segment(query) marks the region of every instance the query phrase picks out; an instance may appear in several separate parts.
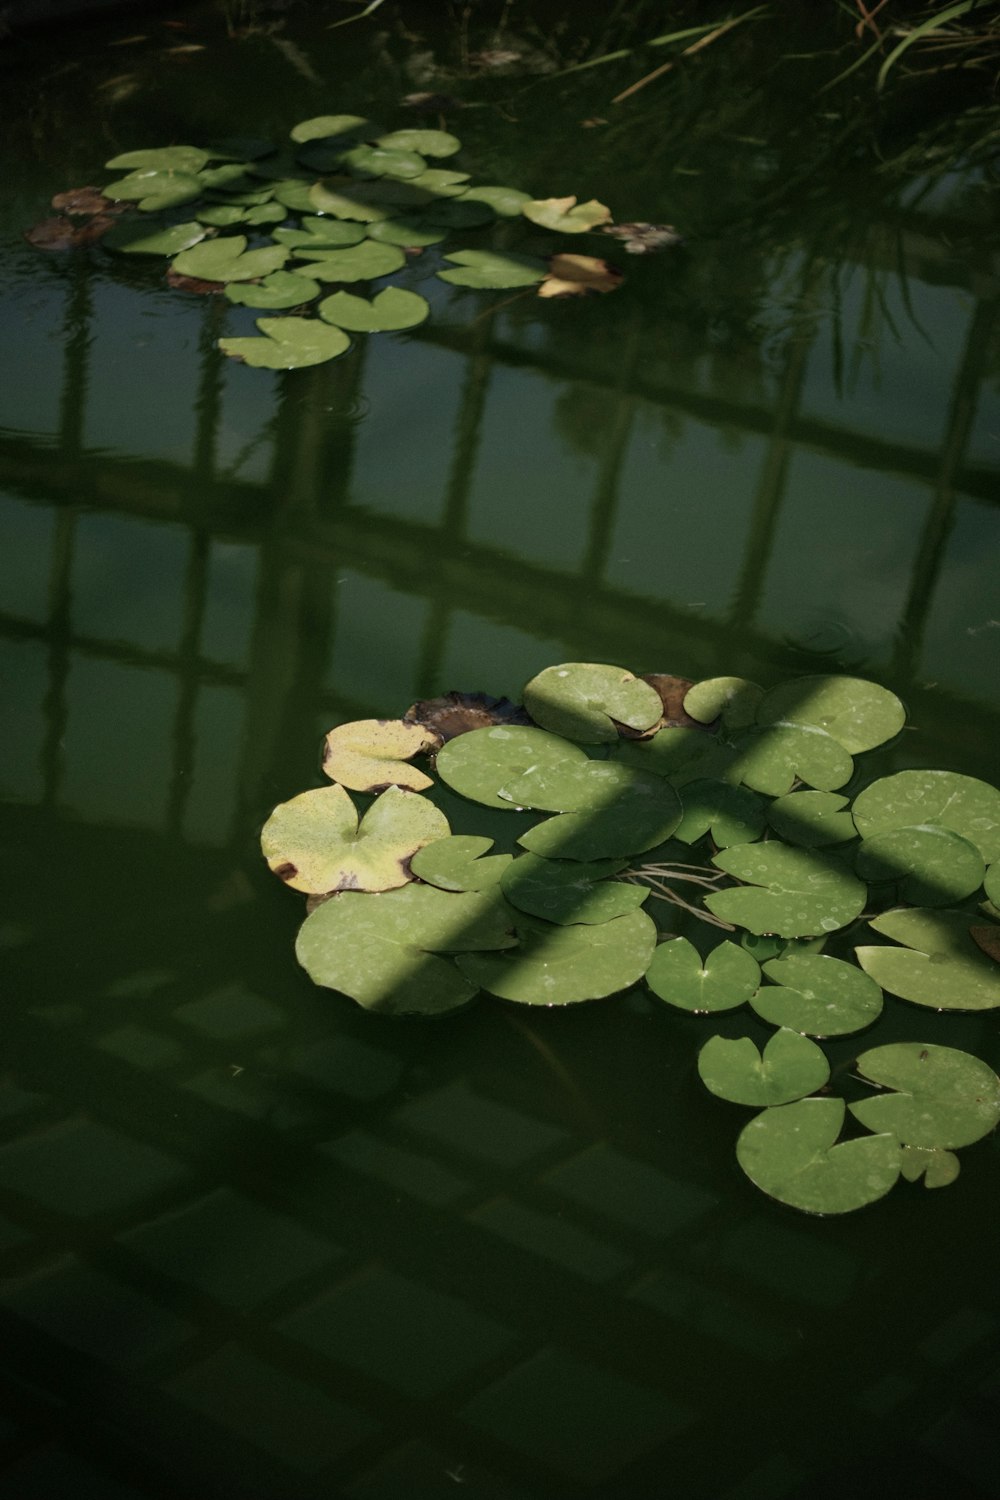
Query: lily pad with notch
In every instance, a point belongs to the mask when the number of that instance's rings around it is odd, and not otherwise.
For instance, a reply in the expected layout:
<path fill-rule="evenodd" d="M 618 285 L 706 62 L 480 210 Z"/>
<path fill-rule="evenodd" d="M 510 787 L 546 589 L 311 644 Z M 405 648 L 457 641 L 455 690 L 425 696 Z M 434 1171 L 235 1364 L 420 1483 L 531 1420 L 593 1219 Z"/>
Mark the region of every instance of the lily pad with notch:
<path fill-rule="evenodd" d="M 825 731 L 813 726 L 777 722 L 767 727 L 742 731 L 734 741 L 733 756 L 722 775 L 728 781 L 742 783 L 760 792 L 777 797 L 789 793 L 798 780 L 817 790 L 834 791 L 850 780 L 854 769 L 853 760 L 847 751 Z"/>
<path fill-rule="evenodd" d="M 337 140 L 346 142 L 373 139 L 380 133 L 380 127 L 367 118 L 350 114 L 337 114 L 313 117 L 297 123 L 290 132 L 291 139 L 298 144 L 316 140 Z"/>
<path fill-rule="evenodd" d="M 352 174 L 363 178 L 389 176 L 406 179 L 418 176 L 427 169 L 427 163 L 419 153 L 364 143 L 357 145 L 345 152 L 342 158 L 343 164 Z"/>
<path fill-rule="evenodd" d="M 350 339 L 344 331 L 313 318 L 286 317 L 257 319 L 257 326 L 263 337 L 232 337 L 219 339 L 219 348 L 228 356 L 254 367 L 281 370 L 297 369 L 324 363 L 345 353 L 350 347 Z M 312 281 L 305 281 L 307 288 L 316 284 Z"/>
<path fill-rule="evenodd" d="M 816 726 L 826 731 L 852 755 L 868 751 L 894 738 L 905 724 L 905 707 L 894 693 L 872 681 L 841 675 L 815 675 L 782 683 L 766 692 L 757 709 L 757 722 L 762 725 L 787 722 Z"/>
<path fill-rule="evenodd" d="M 715 946 L 703 959 L 693 944 L 683 937 L 672 937 L 658 945 L 646 975 L 646 983 L 657 997 L 680 1009 L 695 1013 L 712 1013 L 733 1010 L 751 1000 L 760 985 L 760 967 L 751 955 L 735 943 L 725 940 Z"/>
<path fill-rule="evenodd" d="M 330 779 L 352 790 L 373 793 L 392 785 L 418 792 L 425 790 L 434 784 L 433 779 L 417 767 L 409 763 L 415 755 L 435 750 L 440 746 L 440 738 L 424 726 L 397 720 L 370 719 L 339 724 L 325 736 L 322 769 Z"/>
<path fill-rule="evenodd" d="M 733 676 L 721 676 L 696 682 L 689 690 L 683 701 L 683 707 L 690 716 L 701 723 L 708 724 L 720 718 L 723 729 L 733 731 L 747 728 L 755 723 L 757 708 L 764 695 L 763 689 L 753 681 Z"/>
<path fill-rule="evenodd" d="M 488 855 L 494 841 L 490 838 L 468 835 L 451 835 L 424 846 L 410 859 L 411 872 L 421 880 L 445 891 L 476 891 L 488 889 L 499 884 L 505 871 L 515 858 L 510 854 Z"/>
<path fill-rule="evenodd" d="M 656 926 L 644 912 L 638 910 L 595 926 L 581 925 L 559 926 L 522 916 L 517 922 L 518 947 L 501 953 L 463 953 L 456 961 L 461 972 L 474 984 L 502 998 L 523 1004 L 545 1006 L 573 1004 L 607 997 L 631 986 L 645 974 L 656 943 Z"/>
<path fill-rule="evenodd" d="M 956 1180 L 960 1172 L 959 1158 L 951 1152 L 937 1148 L 925 1148 L 906 1145 L 901 1150 L 901 1174 L 908 1182 L 916 1182 L 923 1175 L 925 1187 L 931 1189 L 949 1185 Z"/>
<path fill-rule="evenodd" d="M 502 218 L 520 218 L 523 205 L 531 200 L 529 195 L 511 187 L 496 185 L 475 185 L 465 191 L 462 195 L 465 201 L 486 203 L 496 215 Z"/>
<path fill-rule="evenodd" d="M 117 224 L 103 236 L 103 242 L 106 247 L 119 253 L 158 256 L 171 256 L 190 248 L 205 239 L 207 231 L 202 223 L 193 221 L 177 224 L 150 232 L 132 221 Z"/>
<path fill-rule="evenodd" d="M 589 232 L 611 221 L 610 208 L 594 199 L 580 204 L 573 195 L 560 198 L 555 197 L 541 200 L 529 200 L 521 206 L 521 213 L 533 223 L 555 232 L 576 234 Z"/>
<path fill-rule="evenodd" d="M 426 207 L 425 216 L 433 224 L 450 229 L 470 229 L 480 227 L 494 222 L 497 215 L 492 206 L 484 201 L 471 200 L 466 193 L 459 196 L 439 199 Z M 457 259 L 454 255 L 448 259 Z"/>
<path fill-rule="evenodd" d="M 253 280 L 279 270 L 287 261 L 289 254 L 287 247 L 279 245 L 247 250 L 247 238 L 241 234 L 205 240 L 175 255 L 171 267 L 179 274 L 220 282 Z"/>
<path fill-rule="evenodd" d="M 420 248 L 439 243 L 446 239 L 449 231 L 441 226 L 435 225 L 416 213 L 409 213 L 368 225 L 368 235 L 373 241 L 404 247 L 416 247 Z"/>
<path fill-rule="evenodd" d="M 993 1130 L 1000 1121 L 1000 1079 L 984 1061 L 959 1049 L 916 1042 L 896 1042 L 870 1049 L 857 1058 L 856 1068 L 862 1077 L 887 1092 L 850 1104 L 850 1112 L 867 1128 L 875 1132 L 892 1131 L 903 1145 L 929 1149 L 953 1150 L 974 1143 Z"/>
<path fill-rule="evenodd" d="M 377 146 L 394 151 L 400 151 L 438 159 L 452 156 L 461 149 L 461 141 L 451 133 L 439 129 L 405 128 L 377 137 Z"/>
<path fill-rule="evenodd" d="M 869 882 L 892 882 L 898 887 L 900 898 L 917 906 L 946 906 L 964 899 L 979 889 L 985 876 L 984 862 L 976 846 L 950 829 L 932 824 L 892 829 L 865 839 L 857 850 L 855 864 L 858 874 Z"/>
<path fill-rule="evenodd" d="M 762 836 L 765 826 L 765 804 L 762 798 L 747 787 L 710 779 L 688 781 L 681 791 L 683 817 L 673 836 L 687 844 L 692 844 L 709 832 L 718 848 L 753 842 Z"/>
<path fill-rule="evenodd" d="M 617 881 L 612 878 L 624 867 L 624 861 L 610 860 L 587 863 L 552 860 L 529 854 L 522 854 L 503 871 L 501 888 L 508 901 L 521 912 L 561 925 L 597 925 L 637 910 L 649 896 L 649 888 Z"/>
<path fill-rule="evenodd" d="M 179 173 L 193 176 L 202 170 L 210 159 L 210 154 L 205 150 L 189 145 L 175 145 L 173 146 L 135 150 L 116 155 L 104 164 L 107 169 L 127 171 Z"/>
<path fill-rule="evenodd" d="M 979 1011 L 1000 1007 L 1000 966 L 973 940 L 970 929 L 975 920 L 970 913 L 957 910 L 909 908 L 886 912 L 871 920 L 869 926 L 903 946 L 859 946 L 854 951 L 860 966 L 885 990 L 910 1002 L 939 1010 Z"/>
<path fill-rule="evenodd" d="M 737 1142 L 737 1161 L 750 1180 L 768 1195 L 789 1206 L 815 1214 L 836 1214 L 854 1211 L 885 1196 L 895 1184 L 901 1171 L 901 1154 L 896 1136 L 888 1133 L 837 1142 L 847 1110 L 842 1098 L 807 1098 L 765 1110 L 746 1125 Z"/>
<path fill-rule="evenodd" d="M 417 326 L 426 320 L 430 311 L 429 303 L 421 295 L 396 287 L 387 287 L 370 300 L 340 291 L 325 299 L 318 308 L 319 315 L 326 321 L 352 332 L 402 331 Z"/>
<path fill-rule="evenodd" d="M 594 744 L 617 742 L 619 722 L 634 730 L 644 731 L 657 723 L 662 716 L 661 700 L 655 689 L 625 669 L 602 663 L 567 663 L 547 668 L 531 679 L 524 689 L 525 708 L 541 726 L 570 740 Z"/>
<path fill-rule="evenodd" d="M 607 764 L 594 769 L 619 771 L 620 777 L 614 784 L 605 780 L 602 800 L 589 805 L 586 811 L 561 813 L 533 826 L 517 841 L 530 852 L 552 859 L 586 861 L 625 857 L 655 848 L 669 838 L 679 824 L 682 813 L 680 801 L 674 788 L 660 777 Z"/>
<path fill-rule="evenodd" d="M 846 797 L 833 792 L 809 790 L 791 792 L 774 800 L 767 809 L 767 819 L 778 836 L 794 845 L 809 848 L 822 848 L 846 842 L 858 836 Z"/>
<path fill-rule="evenodd" d="M 779 1106 L 799 1100 L 823 1087 L 829 1079 L 830 1069 L 825 1053 L 817 1044 L 794 1030 L 781 1029 L 770 1038 L 761 1053 L 749 1037 L 736 1038 L 712 1037 L 702 1048 L 698 1057 L 698 1072 L 705 1086 L 718 1097 L 734 1103 L 756 1107 Z"/>
<path fill-rule="evenodd" d="M 273 238 L 291 250 L 324 251 L 340 249 L 360 244 L 366 237 L 366 227 L 359 223 L 306 215 L 302 220 L 300 228 L 280 228 L 273 231 Z"/>
<path fill-rule="evenodd" d="M 828 955 L 804 952 L 790 952 L 763 963 L 763 972 L 771 983 L 762 987 L 751 1001 L 753 1010 L 769 1023 L 819 1037 L 847 1035 L 865 1028 L 877 1020 L 883 1009 L 883 994 L 877 983 L 853 964 Z"/>
<path fill-rule="evenodd" d="M 323 252 L 322 258 L 311 258 L 307 265 L 295 268 L 294 274 L 303 275 L 322 281 L 351 283 L 358 281 L 376 279 L 399 270 L 405 263 L 405 254 L 396 247 L 366 240 L 358 245 Z"/>
<path fill-rule="evenodd" d="M 867 895 L 866 886 L 834 858 L 817 852 L 795 849 L 775 841 L 737 846 L 716 853 L 712 863 L 746 884 L 734 888 L 710 893 L 705 898 L 705 905 L 718 917 L 759 935 L 774 934 L 784 937 L 809 937 L 832 932 L 848 925 L 863 911 Z"/>
<path fill-rule="evenodd" d="M 540 282 L 548 270 L 545 262 L 529 256 L 481 250 L 465 250 L 448 253 L 444 258 L 453 263 L 454 268 L 437 272 L 438 278 L 450 284 L 479 289 L 507 289 L 527 286 Z"/>
<path fill-rule="evenodd" d="M 981 780 L 954 772 L 933 770 L 907 770 L 880 779 L 862 791 L 854 801 L 853 814 L 858 831 L 865 840 L 896 829 L 929 824 L 948 829 L 975 845 L 987 865 L 1000 857 L 1000 790 Z"/>
<path fill-rule="evenodd" d="M 320 295 L 321 288 L 319 283 L 280 269 L 265 277 L 259 282 L 231 282 L 225 286 L 225 294 L 230 302 L 256 309 L 276 311 L 289 309 L 308 303 Z"/>
<path fill-rule="evenodd" d="M 501 790 L 529 769 L 549 765 L 557 772 L 574 765 L 589 766 L 589 760 L 584 751 L 541 729 L 517 724 L 498 724 L 470 730 L 449 740 L 438 754 L 435 768 L 445 783 L 463 796 L 491 807 L 512 810 L 517 806 L 510 798 L 501 796 Z"/>

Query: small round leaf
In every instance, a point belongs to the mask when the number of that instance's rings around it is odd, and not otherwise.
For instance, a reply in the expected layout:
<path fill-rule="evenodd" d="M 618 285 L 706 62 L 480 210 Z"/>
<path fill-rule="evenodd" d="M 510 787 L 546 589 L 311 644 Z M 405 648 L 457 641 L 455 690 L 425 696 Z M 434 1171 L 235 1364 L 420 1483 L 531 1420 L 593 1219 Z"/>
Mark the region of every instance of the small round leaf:
<path fill-rule="evenodd" d="M 445 158 L 454 154 L 461 148 L 461 142 L 456 136 L 442 130 L 433 129 L 411 128 L 398 130 L 378 137 L 378 145 L 389 150 L 416 153 L 434 158 Z"/>
<path fill-rule="evenodd" d="M 698 1074 L 711 1093 L 730 1102 L 757 1107 L 783 1105 L 800 1099 L 823 1087 L 829 1079 L 830 1070 L 827 1058 L 818 1045 L 793 1030 L 781 1029 L 769 1040 L 761 1054 L 750 1038 L 729 1039 L 719 1036 L 711 1038 L 698 1055 Z"/>
<path fill-rule="evenodd" d="M 869 1049 L 856 1060 L 860 1076 L 890 1092 L 849 1105 L 852 1115 L 873 1132 L 891 1131 L 903 1145 L 950 1150 L 971 1144 L 991 1132 L 1000 1120 L 1000 1079 L 986 1063 L 972 1055 L 954 1048 L 905 1041 Z"/>
<path fill-rule="evenodd" d="M 748 1177 L 768 1195 L 785 1204 L 817 1215 L 850 1212 L 883 1197 L 894 1185 L 900 1173 L 901 1154 L 896 1137 L 890 1133 L 836 1143 L 846 1113 L 842 1098 L 809 1098 L 763 1111 L 744 1128 L 737 1142 L 737 1160 Z"/>
<path fill-rule="evenodd" d="M 462 954 L 457 961 L 460 971 L 474 984 L 502 998 L 524 1004 L 547 1006 L 570 1004 L 606 997 L 632 985 L 645 973 L 656 943 L 656 926 L 644 912 L 636 911 L 596 926 L 578 925 L 555 926 L 525 918 L 516 923 L 520 945 L 503 953 Z"/>
<path fill-rule="evenodd" d="M 547 668 L 531 679 L 524 689 L 524 704 L 531 716 L 544 728 L 569 739 L 585 743 L 617 742 L 618 737 L 617 722 L 640 732 L 652 727 L 662 717 L 662 703 L 655 690 L 625 669 L 605 664 L 567 663 Z"/>
<path fill-rule="evenodd" d="M 680 1009 L 697 1013 L 712 1013 L 735 1009 L 753 997 L 760 983 L 760 968 L 755 959 L 739 946 L 727 940 L 720 943 L 703 960 L 695 947 L 685 938 L 677 937 L 658 944 L 645 978 L 649 987 L 659 998 Z"/>
<path fill-rule="evenodd" d="M 824 954 L 794 952 L 764 963 L 763 972 L 772 983 L 761 988 L 751 1001 L 753 1009 L 769 1023 L 819 1037 L 845 1035 L 863 1029 L 876 1020 L 882 1011 L 883 1001 L 880 987 L 855 965 Z"/>
<path fill-rule="evenodd" d="M 325 321 L 348 330 L 360 332 L 399 331 L 415 327 L 427 319 L 430 309 L 426 299 L 415 293 L 395 287 L 386 287 L 370 301 L 346 292 L 338 292 L 323 300 L 318 309 L 319 314 Z"/>
<path fill-rule="evenodd" d="M 870 750 L 895 737 L 905 724 L 905 709 L 895 694 L 874 682 L 846 676 L 824 676 L 816 675 L 782 683 L 766 693 L 757 710 L 757 723 L 767 725 L 781 721 L 817 726 L 825 730 L 852 755 Z"/>
<path fill-rule="evenodd" d="M 562 198 L 552 198 L 541 200 L 529 200 L 520 206 L 522 214 L 532 222 L 542 227 L 562 233 L 585 233 L 611 221 L 611 212 L 607 206 L 594 200 L 578 204 L 575 195 Z"/>

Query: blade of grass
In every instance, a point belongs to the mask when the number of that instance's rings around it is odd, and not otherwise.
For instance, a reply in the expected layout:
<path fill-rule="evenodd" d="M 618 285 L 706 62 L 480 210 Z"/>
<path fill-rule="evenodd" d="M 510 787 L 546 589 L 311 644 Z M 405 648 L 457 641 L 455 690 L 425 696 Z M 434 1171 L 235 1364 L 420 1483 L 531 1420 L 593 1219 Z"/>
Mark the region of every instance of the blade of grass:
<path fill-rule="evenodd" d="M 678 54 L 679 58 L 689 57 L 700 51 L 717 39 L 744 22 L 758 17 L 769 8 L 765 5 L 760 5 L 740 16 L 735 17 L 715 27 L 705 35 Z M 611 103 L 616 104 L 622 102 L 659 77 L 675 67 L 677 59 L 672 59 L 627 88 L 612 99 Z"/>
<path fill-rule="evenodd" d="M 552 78 L 561 77 L 628 57 L 641 48 L 662 46 L 702 35 L 715 29 L 716 23 L 712 22 L 645 40 L 630 48 L 623 48 L 571 66 L 548 76 Z"/>
<path fill-rule="evenodd" d="M 976 4 L 978 0 L 959 0 L 959 4 L 954 4 L 910 30 L 886 58 L 877 76 L 876 87 L 879 91 L 883 87 L 891 69 L 908 48 L 923 37 L 931 34 L 950 21 L 969 12 Z"/>
<path fill-rule="evenodd" d="M 381 6 L 384 0 L 370 0 L 370 3 L 362 10 L 353 15 L 346 17 L 339 21 L 334 22 L 329 25 L 327 29 L 335 29 L 343 25 L 366 18 Z M 354 3 L 360 3 L 360 0 L 354 0 Z"/>

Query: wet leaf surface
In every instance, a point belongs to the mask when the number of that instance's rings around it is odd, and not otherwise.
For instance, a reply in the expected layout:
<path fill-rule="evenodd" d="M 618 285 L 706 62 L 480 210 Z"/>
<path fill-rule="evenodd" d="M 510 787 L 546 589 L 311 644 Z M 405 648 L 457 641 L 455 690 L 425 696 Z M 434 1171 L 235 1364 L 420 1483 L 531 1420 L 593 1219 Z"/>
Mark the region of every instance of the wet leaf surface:
<path fill-rule="evenodd" d="M 917 906 L 946 906 L 964 899 L 979 889 L 985 874 L 984 862 L 977 848 L 966 839 L 944 827 L 925 825 L 916 827 L 893 829 L 864 840 L 856 852 L 855 865 L 858 875 L 869 882 L 895 882 L 901 898 Z"/>
<path fill-rule="evenodd" d="M 993 1130 L 1000 1120 L 1000 1080 L 983 1060 L 953 1048 L 915 1042 L 899 1042 L 870 1049 L 857 1058 L 857 1072 L 868 1081 L 891 1092 L 850 1104 L 850 1112 L 871 1131 L 891 1131 L 902 1144 L 922 1148 L 951 1150 L 974 1143 Z"/>
<path fill-rule="evenodd" d="M 278 370 L 295 369 L 324 363 L 345 353 L 350 348 L 350 338 L 342 330 L 312 318 L 287 317 L 256 320 L 263 337 L 236 337 L 219 339 L 219 347 L 227 356 L 257 367 Z"/>
<path fill-rule="evenodd" d="M 467 189 L 462 195 L 464 201 L 485 203 L 500 218 L 520 218 L 523 205 L 530 200 L 529 195 L 514 188 L 498 185 L 477 185 Z"/>
<path fill-rule="evenodd" d="M 823 1087 L 828 1080 L 830 1071 L 826 1056 L 818 1045 L 793 1030 L 781 1029 L 769 1040 L 761 1053 L 750 1038 L 712 1037 L 699 1052 L 698 1072 L 705 1086 L 718 1097 L 736 1103 L 755 1107 L 784 1105 L 803 1098 Z"/>
<path fill-rule="evenodd" d="M 818 790 L 833 791 L 847 783 L 853 774 L 854 764 L 850 754 L 821 728 L 778 721 L 768 727 L 742 731 L 734 742 L 732 756 L 726 769 L 720 773 L 729 781 L 742 783 L 771 797 L 788 794 L 799 780 Z"/>
<path fill-rule="evenodd" d="M 421 846 L 451 834 L 445 815 L 417 793 L 392 786 L 378 797 L 360 820 L 353 801 L 341 785 L 307 791 L 274 809 L 262 831 L 261 846 L 270 869 L 295 890 L 318 894 L 346 890 L 381 892 L 406 884 L 411 878 L 408 861 Z"/>
<path fill-rule="evenodd" d="M 247 238 L 241 234 L 205 240 L 176 255 L 172 263 L 173 270 L 180 274 L 201 279 L 223 282 L 252 280 L 280 269 L 289 257 L 288 248 L 280 245 L 247 251 Z"/>
<path fill-rule="evenodd" d="M 775 842 L 736 846 L 716 854 L 712 863 L 747 885 L 708 894 L 704 903 L 717 916 L 758 935 L 774 933 L 784 937 L 813 936 L 834 931 L 853 921 L 863 911 L 867 895 L 866 887 L 843 866 L 818 852 L 793 849 Z"/>
<path fill-rule="evenodd" d="M 455 835 L 435 841 L 423 847 L 410 859 L 411 872 L 421 880 L 446 891 L 480 891 L 498 885 L 504 872 L 514 860 L 511 854 L 502 854 L 485 857 L 493 846 L 493 840 L 485 837 L 464 835 Z"/>
<path fill-rule="evenodd" d="M 857 833 L 851 813 L 848 809 L 848 797 L 831 792 L 811 791 L 795 791 L 773 801 L 767 809 L 767 819 L 776 833 L 787 842 L 807 848 L 817 848 L 835 845 L 855 838 Z"/>
<path fill-rule="evenodd" d="M 819 727 L 827 732 L 852 755 L 870 750 L 895 737 L 905 722 L 905 709 L 895 694 L 873 682 L 845 676 L 815 676 L 796 679 L 779 685 L 765 694 L 758 707 L 757 722 L 766 725 L 782 722 L 791 722 Z"/>
<path fill-rule="evenodd" d="M 610 743 L 618 740 L 618 722 L 638 731 L 647 730 L 660 719 L 662 705 L 657 691 L 625 669 L 606 664 L 566 663 L 547 668 L 531 679 L 524 689 L 525 706 L 537 723 L 554 733 L 582 743 Z"/>
<path fill-rule="evenodd" d="M 683 707 L 694 719 L 707 725 L 721 719 L 722 726 L 730 732 L 750 727 L 755 723 L 757 708 L 764 695 L 763 690 L 755 683 L 743 678 L 722 676 L 697 682 L 685 695 Z"/>
<path fill-rule="evenodd" d="M 756 1013 L 771 1024 L 822 1037 L 846 1035 L 863 1029 L 878 1019 L 883 1007 L 882 993 L 875 981 L 852 964 L 825 954 L 792 952 L 763 963 L 763 971 L 770 983 L 761 988 L 751 1002 Z"/>
<path fill-rule="evenodd" d="M 138 171 L 150 173 L 179 173 L 193 176 L 203 169 L 210 158 L 207 152 L 199 148 L 186 145 L 136 150 L 117 155 L 103 164 L 110 170 Z"/>
<path fill-rule="evenodd" d="M 628 987 L 644 975 L 656 943 L 656 926 L 644 912 L 636 911 L 596 926 L 557 926 L 523 917 L 517 922 L 518 947 L 501 953 L 463 953 L 456 961 L 461 972 L 474 984 L 499 997 L 523 1004 L 545 1006 L 572 1004 L 606 997 Z"/>
<path fill-rule="evenodd" d="M 886 1134 L 836 1143 L 845 1117 L 845 1102 L 837 1098 L 810 1098 L 765 1110 L 745 1127 L 737 1143 L 737 1158 L 743 1171 L 761 1190 L 782 1203 L 814 1214 L 835 1214 L 853 1211 L 881 1198 L 896 1184 L 901 1168 L 901 1154 L 895 1135 Z"/>
<path fill-rule="evenodd" d="M 755 841 L 762 836 L 765 826 L 765 804 L 762 798 L 746 787 L 732 785 L 718 780 L 702 779 L 686 783 L 681 794 L 683 817 L 673 836 L 690 845 L 710 831 L 714 844 L 722 848 Z"/>
<path fill-rule="evenodd" d="M 883 989 L 913 1003 L 941 1010 L 985 1010 L 1000 1006 L 1000 969 L 971 937 L 969 912 L 919 909 L 901 909 L 885 913 L 869 922 L 872 928 L 903 946 L 861 946 L 854 949 L 859 964 Z"/>
<path fill-rule="evenodd" d="M 681 819 L 681 804 L 675 789 L 660 778 L 626 768 L 609 766 L 598 769 L 618 770 L 625 774 L 617 783 L 604 783 L 604 795 L 584 812 L 561 813 L 534 826 L 517 841 L 525 848 L 547 858 L 587 861 L 631 856 L 654 848 L 671 836 Z"/>
<path fill-rule="evenodd" d="M 558 774 L 573 764 L 586 766 L 590 764 L 585 752 L 538 728 L 504 723 L 471 730 L 449 739 L 437 756 L 436 770 L 446 784 L 463 796 L 491 807 L 512 810 L 518 805 L 500 792 L 528 770 L 548 765 Z"/>
<path fill-rule="evenodd" d="M 975 845 L 987 864 L 1000 858 L 1000 790 L 980 780 L 953 772 L 933 770 L 907 770 L 878 780 L 859 794 L 854 803 L 853 814 L 858 831 L 865 840 L 894 829 L 931 824 L 951 830 Z"/>
<path fill-rule="evenodd" d="M 615 860 L 586 863 L 550 860 L 524 853 L 506 868 L 501 879 L 501 888 L 508 901 L 521 912 L 561 925 L 581 924 L 598 925 L 638 909 L 650 894 L 648 888 L 616 881 L 611 878 L 624 867 L 624 862 Z"/>
<path fill-rule="evenodd" d="M 372 793 L 393 785 L 419 792 L 433 785 L 433 779 L 416 766 L 408 764 L 415 755 L 435 750 L 441 745 L 438 736 L 424 726 L 403 721 L 371 719 L 340 724 L 325 736 L 322 771 L 331 779 L 352 790 Z"/>
<path fill-rule="evenodd" d="M 299 144 L 314 140 L 347 139 L 362 139 L 376 136 L 380 129 L 365 117 L 351 114 L 335 114 L 312 117 L 296 124 L 290 132 L 291 139 Z"/>
<path fill-rule="evenodd" d="M 656 996 L 679 1009 L 695 1013 L 710 1013 L 732 1010 L 750 1001 L 760 985 L 760 968 L 754 957 L 732 941 L 725 940 L 712 949 L 704 959 L 692 943 L 681 936 L 659 943 L 647 973 L 646 982 Z"/>

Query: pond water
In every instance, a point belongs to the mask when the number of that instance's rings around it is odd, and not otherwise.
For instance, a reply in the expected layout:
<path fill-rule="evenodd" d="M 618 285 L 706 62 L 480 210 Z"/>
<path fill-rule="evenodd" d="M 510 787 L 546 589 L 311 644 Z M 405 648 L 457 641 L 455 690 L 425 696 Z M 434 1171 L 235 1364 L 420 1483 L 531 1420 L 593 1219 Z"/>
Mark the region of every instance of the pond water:
<path fill-rule="evenodd" d="M 437 1024 L 380 1019 L 308 983 L 292 956 L 300 903 L 262 867 L 256 838 L 272 805 L 316 784 L 321 734 L 342 719 L 399 715 L 413 699 L 455 688 L 514 694 L 545 664 L 586 659 L 691 676 L 850 670 L 886 683 L 905 699 L 910 727 L 878 762 L 885 770 L 929 764 L 994 778 L 999 728 L 1000 364 L 994 187 L 966 156 L 944 149 L 933 172 L 906 165 L 915 118 L 872 119 L 816 91 L 855 55 L 825 56 L 817 25 L 751 24 L 616 105 L 611 99 L 665 58 L 649 51 L 575 74 L 559 70 L 615 46 L 611 7 L 398 5 L 336 31 L 343 5 L 273 7 L 234 3 L 9 40 L 5 67 L 0 436 L 0 635 L 7 722 L 3 754 L 6 996 L 0 1027 L 0 1465 L 11 1500 L 91 1496 L 530 1500 L 673 1494 L 711 1500 L 946 1492 L 957 1500 L 998 1494 L 994 1141 L 964 1151 L 961 1179 L 945 1193 L 902 1184 L 881 1204 L 842 1219 L 812 1219 L 770 1202 L 740 1174 L 732 1149 L 744 1113 L 705 1094 L 694 1065 L 710 1027 L 639 994 L 550 1014 L 484 1001 Z M 246 133 L 283 139 L 296 120 L 334 110 L 377 114 L 391 129 L 414 122 L 402 98 L 420 89 L 456 96 L 466 106 L 447 115 L 477 180 L 607 201 L 618 219 L 677 224 L 684 247 L 641 257 L 597 236 L 584 245 L 627 272 L 614 296 L 554 301 L 445 287 L 430 249 L 406 273 L 433 305 L 422 329 L 374 337 L 329 366 L 280 375 L 227 363 L 215 346 L 221 332 L 250 331 L 252 316 L 165 287 L 157 274 L 94 249 L 46 256 L 21 240 L 56 191 L 108 178 L 101 164 L 124 149 Z M 936 1017 L 891 1001 L 879 1034 L 954 1043 L 1000 1064 L 993 1018 Z"/>

